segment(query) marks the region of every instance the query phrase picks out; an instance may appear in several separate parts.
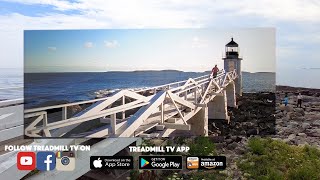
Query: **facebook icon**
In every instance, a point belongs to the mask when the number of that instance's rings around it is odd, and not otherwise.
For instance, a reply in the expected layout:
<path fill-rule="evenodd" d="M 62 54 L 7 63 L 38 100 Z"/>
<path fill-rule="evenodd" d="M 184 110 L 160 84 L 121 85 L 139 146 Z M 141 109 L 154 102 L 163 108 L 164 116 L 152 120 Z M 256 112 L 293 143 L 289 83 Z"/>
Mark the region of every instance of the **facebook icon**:
<path fill-rule="evenodd" d="M 36 165 L 38 170 L 43 171 L 49 171 L 54 169 L 56 165 L 56 160 L 55 153 L 53 152 L 38 152 L 37 155 Z"/>

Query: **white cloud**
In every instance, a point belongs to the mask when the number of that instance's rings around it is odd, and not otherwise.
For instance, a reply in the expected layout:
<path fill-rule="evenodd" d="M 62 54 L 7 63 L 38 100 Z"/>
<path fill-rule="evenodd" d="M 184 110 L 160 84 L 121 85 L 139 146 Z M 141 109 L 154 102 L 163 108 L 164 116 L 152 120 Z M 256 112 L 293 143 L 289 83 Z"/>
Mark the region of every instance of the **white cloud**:
<path fill-rule="evenodd" d="M 85 48 L 92 48 L 94 46 L 92 42 L 85 42 L 84 45 Z"/>
<path fill-rule="evenodd" d="M 49 5 L 54 6 L 56 10 L 58 10 L 62 11 L 74 9 L 78 7 L 78 8 L 82 5 L 79 3 L 71 3 L 67 1 L 61 0 L 3 0 L 6 1 L 11 2 L 15 2 L 28 5 Z"/>
<path fill-rule="evenodd" d="M 273 26 L 278 25 L 277 31 L 289 36 L 291 35 L 293 43 L 305 42 L 307 39 L 311 39 L 315 43 L 319 43 L 320 31 L 319 27 L 320 23 L 320 1 L 312 0 L 262 0 L 258 1 L 246 0 L 218 0 L 214 1 L 210 0 L 161 0 L 157 1 L 141 0 L 139 2 L 131 0 L 111 0 L 107 1 L 103 0 L 79 0 L 71 2 L 59 0 L 7 0 L 10 2 L 16 2 L 31 5 L 49 5 L 62 13 L 50 12 L 35 16 L 30 16 L 24 15 L 14 12 L 6 14 L 0 15 L 0 36 L 12 44 L 5 47 L 0 45 L 0 51 L 5 53 L 0 53 L 0 63 L 6 65 L 14 63 L 18 66 L 22 66 L 22 45 L 16 46 L 23 43 L 23 30 L 28 29 L 92 29 L 115 28 L 174 28 L 217 27 L 239 27 Z M 277 43 L 283 43 L 290 40 L 283 37 L 278 37 Z M 74 10 L 78 12 L 74 14 L 63 14 L 68 10 Z M 312 28 L 312 38 L 306 37 L 306 34 L 310 34 Z M 191 42 L 195 47 L 199 46 L 198 42 Z M 289 55 L 288 50 L 280 50 Z M 301 27 L 300 31 L 295 30 L 296 27 Z M 289 24 L 294 27 L 285 27 Z M 287 33 L 282 30 L 287 28 Z M 3 62 L 9 60 L 11 62 Z"/>
<path fill-rule="evenodd" d="M 306 21 L 319 22 L 320 12 L 320 2 L 312 0 L 261 0 L 257 1 L 247 0 L 229 0 L 231 1 L 218 0 L 214 1 L 210 0 L 200 0 L 196 1 L 192 0 L 163 0 L 157 1 L 141 0 L 138 2 L 130 0 L 116 0 L 112 1 L 98 0 L 79 0 L 75 2 L 71 2 L 58 0 L 10 0 L 10 2 L 15 2 L 32 5 L 34 4 L 43 5 L 51 5 L 57 10 L 63 11 L 70 10 L 77 10 L 87 17 L 95 17 L 98 19 L 111 19 L 117 24 L 138 25 L 147 26 L 166 23 L 169 25 L 174 25 L 173 22 L 181 25 L 185 23 L 202 23 L 199 21 L 215 19 L 220 16 L 259 16 L 263 18 L 275 20 Z"/>
<path fill-rule="evenodd" d="M 104 41 L 105 46 L 108 48 L 114 48 L 119 46 L 119 45 L 118 41 L 114 40 L 110 41 Z"/>
<path fill-rule="evenodd" d="M 201 48 L 208 47 L 208 41 L 203 39 L 200 39 L 200 38 L 196 36 L 192 38 L 191 47 L 194 48 Z"/>
<path fill-rule="evenodd" d="M 48 47 L 48 50 L 51 51 L 56 51 L 58 49 L 55 47 Z"/>

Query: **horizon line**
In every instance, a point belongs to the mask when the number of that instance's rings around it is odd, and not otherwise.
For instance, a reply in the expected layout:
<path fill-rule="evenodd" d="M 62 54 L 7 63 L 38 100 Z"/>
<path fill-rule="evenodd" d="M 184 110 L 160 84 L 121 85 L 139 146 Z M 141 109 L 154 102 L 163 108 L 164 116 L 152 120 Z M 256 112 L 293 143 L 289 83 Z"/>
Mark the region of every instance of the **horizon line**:
<path fill-rule="evenodd" d="M 203 71 L 187 71 L 179 70 L 169 69 L 165 69 L 163 70 L 121 70 L 103 71 L 59 71 L 41 72 L 23 72 L 26 73 L 100 73 L 117 72 L 129 72 L 127 73 L 134 72 L 143 72 L 152 71 L 156 72 L 167 71 L 173 71 L 189 73 L 200 73 L 211 72 L 211 70 Z M 258 71 L 254 72 L 246 71 L 242 71 L 240 72 L 249 73 L 275 73 L 277 72 L 269 71 Z"/>

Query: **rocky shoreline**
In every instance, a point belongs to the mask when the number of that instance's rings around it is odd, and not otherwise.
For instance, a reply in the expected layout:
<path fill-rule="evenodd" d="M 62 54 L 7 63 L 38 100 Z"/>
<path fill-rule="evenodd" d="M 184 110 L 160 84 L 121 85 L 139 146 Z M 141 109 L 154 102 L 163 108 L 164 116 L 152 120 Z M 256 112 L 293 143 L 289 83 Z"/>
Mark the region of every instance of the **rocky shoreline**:
<path fill-rule="evenodd" d="M 233 150 L 237 154 L 243 154 L 245 151 L 244 147 L 245 147 L 248 137 L 257 135 L 265 137 L 272 136 L 276 134 L 275 99 L 276 96 L 275 93 L 269 92 L 263 93 L 244 93 L 243 96 L 237 99 L 238 108 L 229 108 L 228 113 L 230 117 L 230 124 L 226 121 L 220 120 L 209 119 L 209 137 L 216 145 L 218 149 L 227 150 Z"/>
<path fill-rule="evenodd" d="M 229 109 L 230 121 L 228 125 L 226 121 L 216 120 L 209 120 L 209 138 L 216 144 L 216 148 L 219 154 L 227 157 L 227 168 L 224 172 L 229 177 L 238 178 L 247 176 L 238 169 L 237 162 L 248 150 L 248 138 L 254 136 L 267 137 L 286 142 L 287 144 L 300 146 L 304 145 L 308 145 L 316 147 L 320 150 L 320 90 L 318 89 L 299 88 L 284 86 L 277 86 L 277 90 L 276 93 L 254 93 L 250 94 L 246 93 L 238 99 L 239 109 Z M 297 108 L 297 96 L 300 92 L 303 96 L 302 108 Z M 289 98 L 289 104 L 285 107 L 282 102 L 286 92 Z"/>
<path fill-rule="evenodd" d="M 298 145 L 302 145 L 306 144 L 314 146 L 320 148 L 320 93 L 320 89 L 316 89 L 298 88 L 294 89 L 285 87 L 280 87 L 277 89 L 276 114 L 276 125 L 277 133 L 273 138 L 281 139 L 290 144 Z M 299 92 L 303 95 L 302 104 L 302 108 L 297 107 L 297 95 Z M 289 102 L 288 106 L 283 106 L 282 101 L 286 92 L 288 94 Z"/>

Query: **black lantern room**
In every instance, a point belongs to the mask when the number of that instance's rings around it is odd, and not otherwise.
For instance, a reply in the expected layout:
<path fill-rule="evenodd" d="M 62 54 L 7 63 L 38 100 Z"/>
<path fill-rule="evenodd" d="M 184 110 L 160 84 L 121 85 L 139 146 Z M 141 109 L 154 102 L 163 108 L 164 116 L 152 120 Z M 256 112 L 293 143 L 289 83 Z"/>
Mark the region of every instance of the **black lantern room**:
<path fill-rule="evenodd" d="M 226 44 L 225 49 L 227 59 L 228 58 L 238 58 L 239 54 L 239 49 L 238 45 L 233 39 L 232 37 L 230 42 Z"/>

